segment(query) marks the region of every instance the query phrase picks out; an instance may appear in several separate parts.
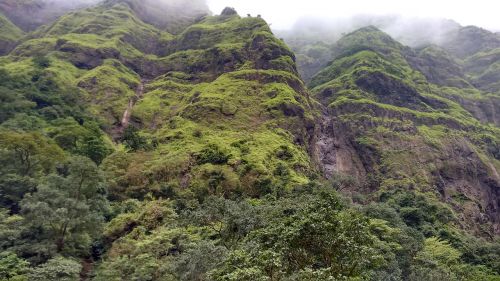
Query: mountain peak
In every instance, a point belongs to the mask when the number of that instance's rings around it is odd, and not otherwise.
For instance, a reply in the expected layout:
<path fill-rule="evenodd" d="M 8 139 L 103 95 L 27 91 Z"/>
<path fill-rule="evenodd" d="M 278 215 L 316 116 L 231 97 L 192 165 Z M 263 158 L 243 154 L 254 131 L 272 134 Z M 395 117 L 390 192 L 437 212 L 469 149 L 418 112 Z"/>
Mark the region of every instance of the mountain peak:
<path fill-rule="evenodd" d="M 229 16 L 238 15 L 237 11 L 234 8 L 230 7 L 226 7 L 226 9 L 225 7 L 221 13 L 221 16 Z"/>
<path fill-rule="evenodd" d="M 362 50 L 376 50 L 385 54 L 389 54 L 396 50 L 397 51 L 403 50 L 404 46 L 395 40 L 389 35 L 376 27 L 371 25 L 371 26 L 364 27 L 354 31 L 346 35 L 342 38 L 333 46 L 334 54 L 338 57 L 355 53 Z"/>

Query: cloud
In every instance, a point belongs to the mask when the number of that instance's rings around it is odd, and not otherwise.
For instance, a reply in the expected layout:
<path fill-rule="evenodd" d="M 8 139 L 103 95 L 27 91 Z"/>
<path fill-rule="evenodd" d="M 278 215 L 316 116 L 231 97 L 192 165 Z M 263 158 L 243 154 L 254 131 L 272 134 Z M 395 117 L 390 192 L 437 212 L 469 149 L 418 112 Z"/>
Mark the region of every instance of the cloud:
<path fill-rule="evenodd" d="M 382 15 L 399 15 L 404 17 L 435 18 L 452 19 L 463 25 L 475 25 L 492 30 L 500 31 L 500 22 L 497 17 L 500 10 L 500 0 L 490 0 L 461 1 L 453 0 L 425 0 L 413 1 L 391 0 L 313 0 L 301 1 L 279 0 L 208 0 L 208 4 L 214 13 L 219 13 L 226 5 L 236 8 L 240 14 L 261 14 L 276 29 L 287 29 L 292 27 L 296 21 L 303 17 L 331 19 L 340 18 L 348 18 L 359 14 Z"/>

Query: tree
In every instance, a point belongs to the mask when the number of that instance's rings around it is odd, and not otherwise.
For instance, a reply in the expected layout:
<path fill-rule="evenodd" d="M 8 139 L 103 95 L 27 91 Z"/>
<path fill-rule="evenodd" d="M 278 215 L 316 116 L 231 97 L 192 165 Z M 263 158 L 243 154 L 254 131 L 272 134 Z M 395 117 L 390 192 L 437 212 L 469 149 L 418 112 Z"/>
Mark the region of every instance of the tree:
<path fill-rule="evenodd" d="M 106 207 L 105 192 L 97 166 L 90 159 L 83 157 L 75 157 L 64 167 L 60 169 L 60 175 L 53 174 L 48 176 L 43 184 L 39 185 L 36 192 L 25 197 L 21 203 L 21 209 L 28 225 L 32 228 L 37 228 L 42 230 L 53 245 L 58 253 L 67 250 L 87 250 L 94 237 L 95 239 L 100 232 L 103 221 L 103 213 Z M 72 246 L 67 249 L 68 243 Z"/>
<path fill-rule="evenodd" d="M 146 138 L 140 135 L 138 129 L 132 126 L 128 126 L 125 130 L 122 139 L 122 141 L 129 150 L 133 151 L 142 150 L 146 150 L 149 148 L 148 143 Z"/>
<path fill-rule="evenodd" d="M 207 241 L 203 241 L 196 245 L 196 247 L 189 249 L 176 261 L 175 270 L 179 280 L 184 280 L 188 281 L 193 280 L 207 280 L 207 273 L 218 266 L 224 258 L 227 250 L 222 246 L 216 246 L 213 242 Z"/>
<path fill-rule="evenodd" d="M 32 102 L 25 99 L 23 95 L 19 91 L 0 86 L 0 124 L 17 114 L 21 112 L 26 112 L 36 106 L 36 104 Z M 0 79 L 2 79 L 1 74 L 0 75 Z"/>
<path fill-rule="evenodd" d="M 66 281 L 76 281 L 80 280 L 80 272 L 82 267 L 78 262 L 71 259 L 67 259 L 62 257 L 56 257 L 37 267 L 31 270 L 29 274 L 29 281 L 45 281 L 49 280 Z"/>
<path fill-rule="evenodd" d="M 202 226 L 208 227 L 212 231 L 214 236 L 221 240 L 221 243 L 227 247 L 234 245 L 240 241 L 260 224 L 255 208 L 252 208 L 250 204 L 245 201 L 237 202 L 214 196 L 210 196 L 205 201 L 197 210 L 188 213 L 187 215 L 192 223 L 197 223 Z"/>
<path fill-rule="evenodd" d="M 93 160 L 96 164 L 100 164 L 104 159 L 107 156 L 111 153 L 111 149 L 107 147 L 106 143 L 104 142 L 102 133 L 97 124 L 91 122 L 87 122 L 82 126 L 72 118 L 67 118 L 54 123 L 54 127 L 50 131 L 49 135 L 64 149 L 75 154 L 85 156 Z"/>
<path fill-rule="evenodd" d="M 330 180 L 332 186 L 335 190 L 340 192 L 346 189 L 349 189 L 354 187 L 358 185 L 357 181 L 356 180 L 353 176 L 343 173 L 339 172 L 335 172 L 332 176 Z"/>
<path fill-rule="evenodd" d="M 264 218 L 267 222 L 267 226 L 253 231 L 248 235 L 243 245 L 230 253 L 229 257 L 221 267 L 211 273 L 214 280 L 279 280 L 296 274 L 300 277 L 309 276 L 304 280 L 335 280 L 345 278 L 359 277 L 365 269 L 371 266 L 371 258 L 373 254 L 370 248 L 372 244 L 373 238 L 369 231 L 367 219 L 356 212 L 345 210 L 336 195 L 329 191 L 323 190 L 315 194 L 294 198 L 290 204 L 286 200 L 280 201 L 278 206 L 273 205 L 263 209 Z"/>
<path fill-rule="evenodd" d="M 48 57 L 44 56 L 36 56 L 32 58 L 34 65 L 39 68 L 42 69 L 50 67 L 51 63 L 50 59 Z"/>
<path fill-rule="evenodd" d="M 36 185 L 36 180 L 32 178 L 25 176 L 20 176 L 16 174 L 5 174 L 0 177 L 0 207 L 7 208 L 13 213 L 16 214 L 19 212 L 19 203 L 23 198 L 26 193 L 35 191 Z"/>
<path fill-rule="evenodd" d="M 12 131 L 0 131 L 0 154 L 4 149 L 5 157 L 5 165 L 12 167 L 24 176 L 32 176 L 36 171 L 41 170 L 48 171 L 55 166 L 56 163 L 64 159 L 64 153 L 55 143 L 38 133 L 23 133 Z"/>
<path fill-rule="evenodd" d="M 20 236 L 20 232 L 23 221 L 22 217 L 15 215 L 9 216 L 8 210 L 0 208 L 0 251 L 3 251 L 12 247 L 18 240 Z"/>
<path fill-rule="evenodd" d="M 28 281 L 26 274 L 28 270 L 29 263 L 24 260 L 19 258 L 16 254 L 9 252 L 2 252 L 0 255 L 0 280 L 9 281 Z"/>
<path fill-rule="evenodd" d="M 425 240 L 425 244 L 424 249 L 417 254 L 414 261 L 414 265 L 412 267 L 412 272 L 410 276 L 410 280 L 427 280 L 431 281 L 446 280 L 460 280 L 455 269 L 459 265 L 461 253 L 452 247 L 449 243 L 440 240 L 434 237 Z"/>

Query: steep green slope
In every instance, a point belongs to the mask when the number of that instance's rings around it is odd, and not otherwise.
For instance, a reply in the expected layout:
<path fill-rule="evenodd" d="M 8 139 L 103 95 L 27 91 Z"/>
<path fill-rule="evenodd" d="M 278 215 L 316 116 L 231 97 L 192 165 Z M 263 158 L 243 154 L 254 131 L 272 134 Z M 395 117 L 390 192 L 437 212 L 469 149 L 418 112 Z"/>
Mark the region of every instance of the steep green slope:
<path fill-rule="evenodd" d="M 483 124 L 470 113 L 448 96 L 456 95 L 471 100 L 489 99 L 488 95 L 477 90 L 432 84 L 423 74 L 412 67 L 406 58 L 416 55 L 374 27 L 368 27 L 347 35 L 333 47 L 338 55 L 333 62 L 312 79 L 311 86 L 314 94 L 326 108 L 321 132 L 318 136 L 316 155 L 327 177 L 332 177 L 337 172 L 358 175 L 366 187 L 356 190 L 374 199 L 383 201 L 401 192 L 407 192 L 419 194 L 447 202 L 454 210 L 457 217 L 446 222 L 473 230 L 480 235 L 498 233 L 498 190 L 500 179 L 498 175 L 499 163 L 498 147 L 500 131 L 494 124 Z M 419 221 L 420 227 L 428 228 L 425 222 Z M 481 226 L 473 223 L 482 220 Z M 435 66 L 431 64 L 426 66 L 431 69 Z M 498 95 L 490 98 L 498 100 Z"/>
<path fill-rule="evenodd" d="M 241 18 L 236 14 L 227 12 L 221 16 L 205 18 L 175 36 L 143 23 L 128 2 L 113 4 L 109 1 L 99 6 L 65 15 L 51 25 L 37 30 L 32 38 L 22 43 L 5 59 L 4 70 L 17 79 L 33 80 L 36 67 L 32 62 L 32 57 L 43 57 L 49 64 L 42 75 L 54 86 L 77 93 L 77 103 L 86 107 L 85 114 L 95 117 L 115 141 L 124 140 L 131 129 L 146 142 L 142 147 L 132 146 L 131 150 L 148 150 L 144 152 L 112 155 L 109 161 L 110 177 L 115 179 L 124 178 L 112 191 L 118 197 L 128 196 L 140 197 L 150 192 L 159 192 L 166 186 L 194 191 L 198 194 L 228 194 L 236 192 L 257 196 L 273 191 L 278 183 L 281 188 L 308 183 L 308 174 L 312 173 L 307 155 L 308 139 L 307 130 L 312 130 L 313 124 L 308 95 L 295 69 L 294 56 L 282 42 L 274 38 L 267 24 L 261 18 Z M 36 111 L 58 110 L 48 96 L 36 102 Z M 149 166 L 131 181 L 127 180 L 127 172 L 134 165 Z M 130 164 L 115 172 L 112 167 L 120 159 Z M 206 182 L 213 182 L 212 190 L 206 190 Z M 153 182 L 141 180 L 152 176 L 157 180 Z M 58 111 L 57 117 L 67 115 Z M 25 102 L 33 102 L 28 95 Z"/>
<path fill-rule="evenodd" d="M 3 55 L 7 53 L 14 47 L 16 42 L 23 36 L 23 32 L 16 26 L 7 19 L 4 15 L 0 13 L 0 55 Z"/>
<path fill-rule="evenodd" d="M 160 205 L 163 198 L 173 198 L 182 206 L 193 206 L 210 196 L 254 198 L 280 196 L 302 186 L 308 185 L 315 174 L 307 153 L 309 137 L 314 125 L 308 93 L 297 73 L 293 54 L 284 43 L 274 37 L 265 21 L 259 18 L 240 18 L 232 9 L 226 9 L 221 16 L 188 19 L 194 22 L 176 36 L 163 30 L 164 25 L 153 26 L 142 22 L 140 8 L 152 8 L 127 1 L 107 1 L 100 5 L 66 14 L 50 25 L 39 28 L 7 55 L 0 58 L 0 92 L 2 101 L 0 140 L 3 167 L 0 171 L 1 205 L 8 219 L 19 216 L 27 219 L 6 236 L 14 237 L 1 246 L 31 262 L 30 277 L 44 275 L 35 271 L 61 262 L 79 272 L 73 261 L 52 259 L 56 254 L 80 258 L 89 257 L 92 241 L 97 242 L 102 237 L 103 248 L 121 248 L 121 243 L 113 244 L 116 238 L 130 239 L 127 231 L 118 232 L 111 241 L 108 235 L 101 232 L 103 216 L 118 217 L 123 211 L 107 209 L 107 201 L 102 200 L 103 191 L 118 207 L 133 200 L 153 200 Z M 51 207 L 69 211 L 56 219 Z M 26 151 L 26 157 L 17 158 L 17 151 Z M 116 260 L 111 250 L 108 258 L 111 264 Z M 31 235 L 40 230 L 35 243 Z M 87 159 L 80 156 L 89 158 L 99 165 L 99 169 Z M 2 208 L 2 227 L 8 223 L 4 220 Z"/>

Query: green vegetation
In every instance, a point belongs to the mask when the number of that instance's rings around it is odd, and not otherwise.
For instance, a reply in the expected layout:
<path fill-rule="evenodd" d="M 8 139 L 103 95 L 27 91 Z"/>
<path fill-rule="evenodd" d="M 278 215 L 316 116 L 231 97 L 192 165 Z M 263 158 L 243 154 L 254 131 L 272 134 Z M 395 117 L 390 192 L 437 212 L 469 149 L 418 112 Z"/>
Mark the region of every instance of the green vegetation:
<path fill-rule="evenodd" d="M 10 50 L 15 44 L 25 34 L 20 29 L 11 22 L 0 12 L 0 55 L 4 55 L 4 54 L 9 52 Z"/>
<path fill-rule="evenodd" d="M 14 49 L 0 59 L 0 280 L 201 280 L 393 280 L 498 281 L 500 276 L 496 186 L 500 161 L 500 133 L 494 109 L 499 95 L 482 91 L 495 83 L 476 88 L 473 82 L 496 78 L 495 50 L 485 49 L 461 61 L 436 46 L 413 51 L 371 26 L 348 34 L 332 46 L 320 42 L 308 44 L 303 50 L 316 74 L 310 73 L 310 91 L 298 73 L 293 52 L 273 32 L 261 17 L 241 17 L 228 7 L 220 16 L 205 16 L 202 3 L 196 9 L 172 15 L 169 5 L 152 1 L 110 0 L 87 9 L 74 10 L 26 35 L 0 17 L 0 44 L 7 27 Z M 463 63 L 471 69 L 461 73 Z"/>

